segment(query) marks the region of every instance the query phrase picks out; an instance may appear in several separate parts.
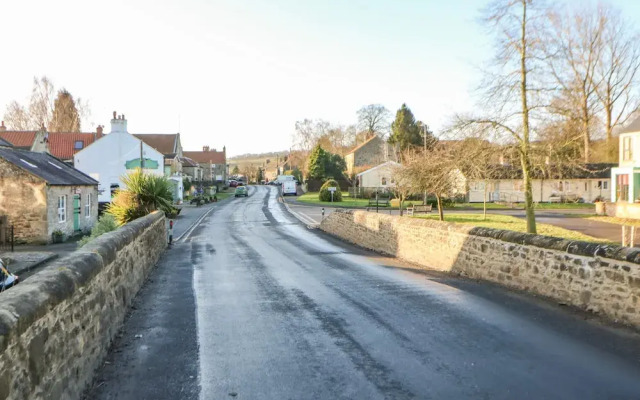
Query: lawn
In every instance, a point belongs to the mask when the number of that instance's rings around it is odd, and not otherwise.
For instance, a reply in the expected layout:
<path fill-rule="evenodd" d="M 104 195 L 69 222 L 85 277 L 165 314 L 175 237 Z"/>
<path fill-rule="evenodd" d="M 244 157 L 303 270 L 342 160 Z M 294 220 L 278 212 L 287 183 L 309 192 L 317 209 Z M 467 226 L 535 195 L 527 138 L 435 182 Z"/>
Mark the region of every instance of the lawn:
<path fill-rule="evenodd" d="M 582 215 L 576 215 L 575 217 L 594 221 L 603 222 L 620 225 L 631 226 L 636 226 L 636 227 L 640 226 L 640 220 L 634 219 L 630 219 L 607 216 L 587 215 L 586 216 Z"/>
<path fill-rule="evenodd" d="M 545 210 L 554 209 L 595 209 L 595 205 L 590 203 L 535 203 L 535 209 Z M 491 203 L 487 203 L 487 209 L 524 209 L 524 203 L 516 203 L 513 207 L 509 207 L 503 204 Z M 455 209 L 483 209 L 483 203 L 455 203 L 452 208 Z M 446 209 L 450 207 L 445 207 Z"/>
<path fill-rule="evenodd" d="M 482 215 L 470 214 L 449 214 L 445 212 L 444 217 L 446 222 L 450 222 L 468 225 L 521 232 L 526 232 L 526 220 L 511 216 L 488 214 L 484 221 Z M 540 235 L 559 237 L 567 239 L 594 242 L 609 242 L 605 240 L 594 238 L 579 232 L 573 231 L 547 224 L 537 224 L 537 230 Z M 434 220 L 438 219 L 438 214 L 416 216 L 416 218 L 422 218 Z"/>
<path fill-rule="evenodd" d="M 370 200 L 361 198 L 354 198 L 350 197 L 348 192 L 342 192 L 342 201 L 333 203 L 320 201 L 318 192 L 309 192 L 297 197 L 298 201 L 309 204 L 328 206 L 336 206 L 352 208 L 366 208 Z M 404 203 L 405 207 L 412 203 L 417 204 L 422 204 L 421 201 L 408 201 Z M 399 207 L 384 207 L 384 209 L 396 209 Z"/>

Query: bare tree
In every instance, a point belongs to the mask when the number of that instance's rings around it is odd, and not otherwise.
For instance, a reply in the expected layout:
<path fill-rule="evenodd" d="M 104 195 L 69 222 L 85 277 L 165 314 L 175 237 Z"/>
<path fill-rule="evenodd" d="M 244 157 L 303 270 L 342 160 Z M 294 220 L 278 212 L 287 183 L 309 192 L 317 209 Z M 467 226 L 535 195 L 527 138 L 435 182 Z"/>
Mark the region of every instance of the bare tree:
<path fill-rule="evenodd" d="M 31 129 L 38 129 L 43 126 L 45 127 L 49 125 L 52 115 L 55 89 L 53 83 L 45 75 L 39 79 L 34 77 L 33 87 L 31 97 L 29 104 L 29 112 L 31 123 Z"/>
<path fill-rule="evenodd" d="M 536 7 L 540 2 L 533 0 L 499 0 L 493 2 L 486 10 L 485 21 L 496 35 L 496 53 L 494 63 L 495 69 L 487 71 L 481 89 L 484 94 L 481 105 L 485 108 L 484 116 L 476 117 L 459 117 L 457 128 L 464 128 L 473 125 L 480 127 L 484 137 L 506 137 L 507 141 L 514 143 L 518 151 L 523 175 L 525 208 L 528 233 L 536 233 L 536 227 L 532 188 L 531 153 L 531 134 L 537 112 L 542 106 L 542 99 L 545 88 L 542 84 L 544 73 L 543 57 L 540 38 L 536 36 L 542 32 L 540 25 L 545 16 L 544 9 Z"/>
<path fill-rule="evenodd" d="M 580 123 L 583 146 L 583 156 L 585 164 L 590 162 L 591 138 L 595 123 L 595 116 L 599 111 L 600 103 L 597 97 L 597 91 L 600 83 L 596 76 L 596 72 L 604 46 L 604 34 L 607 21 L 607 12 L 602 6 L 594 10 L 582 7 L 578 10 L 555 10 L 549 13 L 550 27 L 550 33 L 545 44 L 547 59 L 549 63 L 550 71 L 559 87 L 561 101 L 555 101 L 556 110 L 566 118 L 576 118 Z"/>
<path fill-rule="evenodd" d="M 12 101 L 7 107 L 7 109 L 4 115 L 4 120 L 9 128 L 13 130 L 24 131 L 31 129 L 31 123 L 28 111 L 21 105 L 16 101 Z"/>
<path fill-rule="evenodd" d="M 391 115 L 390 111 L 380 104 L 371 104 L 361 108 L 357 112 L 359 129 L 362 131 L 367 132 L 368 137 L 372 137 L 374 134 L 383 137 L 388 134 L 390 126 L 390 121 Z"/>
<path fill-rule="evenodd" d="M 54 102 L 54 106 L 51 120 L 48 127 L 50 132 L 80 132 L 80 115 L 72 95 L 66 89 L 62 89 L 58 93 L 57 97 Z"/>
<path fill-rule="evenodd" d="M 595 71 L 595 78 L 599 83 L 596 93 L 601 104 L 608 151 L 610 160 L 614 159 L 612 138 L 614 129 L 625 124 L 631 116 L 635 116 L 640 107 L 640 99 L 635 88 L 638 78 L 638 72 L 640 68 L 640 37 L 631 23 L 623 18 L 617 10 L 607 10 L 603 14 L 606 20 L 603 36 L 604 45 L 600 57 L 600 61 Z"/>

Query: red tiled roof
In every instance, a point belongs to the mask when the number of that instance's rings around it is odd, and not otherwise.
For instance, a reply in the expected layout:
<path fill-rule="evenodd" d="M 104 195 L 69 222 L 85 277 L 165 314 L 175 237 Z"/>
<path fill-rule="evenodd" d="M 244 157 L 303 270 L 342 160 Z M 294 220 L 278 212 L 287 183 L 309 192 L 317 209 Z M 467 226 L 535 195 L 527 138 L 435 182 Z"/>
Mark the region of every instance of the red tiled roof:
<path fill-rule="evenodd" d="M 176 146 L 177 134 L 134 134 L 132 135 L 141 140 L 146 144 L 155 149 L 164 155 L 175 154 L 176 150 L 175 148 Z"/>
<path fill-rule="evenodd" d="M 48 144 L 50 154 L 62 160 L 72 159 L 74 154 L 88 146 L 94 142 L 96 137 L 96 133 L 72 133 L 50 132 L 48 136 L 49 143 Z M 76 141 L 81 141 L 83 144 L 81 148 L 77 149 L 75 147 Z"/>
<path fill-rule="evenodd" d="M 199 163 L 226 164 L 226 157 L 224 152 L 212 151 L 184 151 L 183 153 L 184 157 L 190 158 L 195 161 Z"/>
<path fill-rule="evenodd" d="M 5 140 L 12 144 L 16 147 L 25 147 L 30 149 L 33 144 L 36 135 L 36 131 L 0 131 L 0 137 Z"/>
<path fill-rule="evenodd" d="M 179 160 L 182 163 L 183 167 L 197 167 L 198 165 L 198 163 L 191 159 L 187 157 L 180 157 Z"/>

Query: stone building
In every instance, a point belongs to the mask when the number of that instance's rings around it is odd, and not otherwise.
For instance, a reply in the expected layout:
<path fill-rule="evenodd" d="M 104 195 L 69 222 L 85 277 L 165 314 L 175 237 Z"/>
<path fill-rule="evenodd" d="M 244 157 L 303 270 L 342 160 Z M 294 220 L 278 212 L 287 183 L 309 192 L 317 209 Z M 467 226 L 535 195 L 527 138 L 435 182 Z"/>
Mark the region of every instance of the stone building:
<path fill-rule="evenodd" d="M 352 176 L 368 169 L 389 161 L 396 161 L 395 153 L 392 146 L 388 144 L 385 140 L 376 135 L 374 135 L 363 143 L 357 146 L 344 156 L 347 168 L 347 175 Z"/>
<path fill-rule="evenodd" d="M 228 167 L 226 157 L 226 147 L 223 147 L 223 151 L 216 151 L 216 149 L 211 150 L 209 146 L 204 146 L 202 151 L 183 151 L 184 156 L 193 160 L 199 164 L 202 169 L 203 175 L 202 180 L 206 182 L 225 183 L 228 179 Z"/>
<path fill-rule="evenodd" d="M 97 181 L 47 153 L 41 153 L 10 147 L 0 147 L 0 215 L 7 216 L 9 223 L 14 226 L 14 233 L 17 241 L 31 243 L 46 243 L 51 241 L 54 231 L 61 231 L 66 238 L 76 233 L 89 231 L 97 220 L 98 202 Z"/>
<path fill-rule="evenodd" d="M 180 160 L 183 156 L 183 151 L 180 139 L 180 133 L 174 134 L 134 134 L 132 135 L 141 140 L 146 144 L 163 154 L 164 158 L 164 170 L 165 176 L 169 177 L 174 175 L 178 175 L 182 174 L 182 165 Z"/>

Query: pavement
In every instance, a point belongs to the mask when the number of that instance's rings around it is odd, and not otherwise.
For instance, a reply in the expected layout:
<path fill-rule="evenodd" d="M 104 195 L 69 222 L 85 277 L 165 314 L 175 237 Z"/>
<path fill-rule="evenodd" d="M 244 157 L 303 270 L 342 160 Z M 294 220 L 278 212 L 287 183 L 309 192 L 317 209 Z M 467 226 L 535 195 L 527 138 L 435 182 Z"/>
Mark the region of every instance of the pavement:
<path fill-rule="evenodd" d="M 608 240 L 615 243 L 621 243 L 622 232 L 621 225 L 573 217 L 579 215 L 592 215 L 595 213 L 582 209 L 561 209 L 557 210 L 542 210 L 536 211 L 536 222 L 553 225 L 567 229 L 577 231 L 596 238 Z M 310 205 L 299 202 L 292 198 L 288 197 L 284 199 L 291 211 L 295 213 L 298 218 L 305 221 L 308 225 L 317 226 L 322 219 L 322 207 L 325 211 L 325 217 L 335 210 L 337 207 L 324 207 L 316 205 Z M 488 210 L 488 214 L 510 215 L 515 217 L 525 219 L 525 210 L 501 209 L 495 210 Z M 445 210 L 445 219 L 447 213 L 466 214 L 480 214 L 483 210 Z M 379 213 L 394 215 L 399 215 L 399 211 L 383 208 L 379 208 Z"/>
<path fill-rule="evenodd" d="M 567 399 L 637 398 L 640 391 L 640 334 L 634 330 L 607 324 L 590 314 L 497 286 L 428 271 L 345 244 L 297 220 L 278 199 L 276 187 L 251 187 L 249 198 L 232 199 L 211 209 L 195 226 L 189 226 L 165 253 L 136 298 L 120 334 L 84 397 L 88 399 Z"/>

